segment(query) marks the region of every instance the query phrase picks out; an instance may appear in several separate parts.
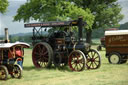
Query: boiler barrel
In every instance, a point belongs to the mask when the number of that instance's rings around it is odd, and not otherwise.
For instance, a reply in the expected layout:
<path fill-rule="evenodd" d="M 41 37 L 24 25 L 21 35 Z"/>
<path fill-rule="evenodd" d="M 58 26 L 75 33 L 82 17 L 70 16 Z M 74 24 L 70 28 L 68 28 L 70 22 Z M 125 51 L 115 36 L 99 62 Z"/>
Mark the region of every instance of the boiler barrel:
<path fill-rule="evenodd" d="M 90 44 L 86 43 L 78 43 L 68 46 L 68 49 L 75 50 L 80 50 L 86 52 L 84 51 L 89 51 L 90 47 Z"/>

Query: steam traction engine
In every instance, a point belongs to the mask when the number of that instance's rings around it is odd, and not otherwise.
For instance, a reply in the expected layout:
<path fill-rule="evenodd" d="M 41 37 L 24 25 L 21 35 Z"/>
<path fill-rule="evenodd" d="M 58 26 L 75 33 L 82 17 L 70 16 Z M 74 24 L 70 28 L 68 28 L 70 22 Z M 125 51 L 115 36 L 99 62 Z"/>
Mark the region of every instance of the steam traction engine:
<path fill-rule="evenodd" d="M 33 64 L 38 68 L 45 67 L 49 67 L 53 64 L 52 63 L 57 67 L 62 67 L 68 64 L 71 70 L 74 71 L 81 71 L 86 67 L 89 69 L 94 69 L 99 68 L 101 63 L 101 59 L 99 54 L 96 50 L 92 49 L 90 49 L 90 45 L 86 43 L 83 41 L 82 32 L 82 27 L 87 23 L 83 22 L 82 18 L 77 19 L 79 20 L 69 21 L 57 21 L 51 22 L 33 23 L 25 24 L 25 27 L 33 27 L 33 38 L 32 36 L 33 43 L 33 47 L 32 56 Z M 58 31 L 54 31 L 50 33 L 47 37 L 42 34 L 43 32 L 43 28 L 46 32 L 46 29 L 56 29 L 54 28 L 58 28 Z M 72 28 L 70 27 L 78 27 L 78 39 L 75 39 L 75 37 L 72 31 L 71 32 Z M 62 30 L 59 30 L 60 29 Z"/>
<path fill-rule="evenodd" d="M 21 42 L 10 43 L 9 41 L 8 28 L 5 28 L 5 38 L 6 38 L 5 40 L 1 40 L 0 43 L 0 80 L 4 80 L 8 79 L 8 75 L 10 74 L 12 78 L 21 78 L 22 76 L 22 69 L 20 65 L 15 63 L 18 61 L 23 59 L 22 58 L 17 56 L 17 52 L 19 53 L 19 51 L 17 51 L 16 53 L 17 48 L 21 50 L 22 50 L 22 57 L 24 54 L 24 48 L 29 48 L 29 44 Z"/>

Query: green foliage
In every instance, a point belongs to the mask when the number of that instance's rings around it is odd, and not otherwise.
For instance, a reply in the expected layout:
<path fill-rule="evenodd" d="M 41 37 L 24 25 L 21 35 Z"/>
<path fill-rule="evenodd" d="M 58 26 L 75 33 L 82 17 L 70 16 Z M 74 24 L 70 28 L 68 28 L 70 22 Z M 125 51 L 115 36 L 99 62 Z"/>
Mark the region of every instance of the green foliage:
<path fill-rule="evenodd" d="M 87 8 L 89 8 L 95 17 L 94 23 L 93 25 L 93 29 L 99 28 L 103 28 L 112 27 L 119 24 L 118 23 L 118 22 L 123 19 L 123 15 L 120 13 L 121 9 L 120 4 L 119 6 L 117 2 L 116 1 L 118 0 L 70 0 L 70 2 L 72 2 L 76 4 L 78 6 L 84 9 Z"/>
<path fill-rule="evenodd" d="M 74 20 L 81 16 L 83 17 L 83 20 L 87 22 L 88 26 L 87 28 L 91 28 L 93 24 L 94 18 L 95 18 L 92 14 L 90 10 L 88 8 L 84 9 L 81 8 L 75 5 L 70 3 L 71 2 L 62 2 L 62 3 L 60 7 L 61 7 L 60 11 L 61 9 L 60 14 L 61 12 L 60 17 L 61 19 L 61 16 L 65 16 L 69 18 Z"/>
<path fill-rule="evenodd" d="M 61 0 L 38 0 L 38 3 L 37 0 L 31 0 L 27 3 L 26 3 L 19 8 L 17 12 L 17 14 L 18 15 L 14 16 L 14 21 L 19 21 L 24 20 L 22 21 L 27 22 L 34 19 L 34 20 L 41 21 L 53 21 L 54 19 L 54 21 L 58 20 L 56 21 L 67 20 L 76 19 L 80 16 L 83 16 L 84 20 L 86 20 L 88 25 L 88 28 L 91 28 L 93 24 L 94 18 L 94 17 L 91 12 L 90 9 L 84 9 L 74 4 L 64 0 L 60 1 Z"/>
<path fill-rule="evenodd" d="M 122 20 L 123 16 L 120 12 L 121 10 L 121 8 L 119 4 L 118 6 L 117 0 L 68 0 L 72 3 L 73 3 L 79 7 L 83 9 L 87 9 L 86 8 L 90 9 L 91 13 L 95 16 L 94 24 L 93 22 L 92 29 L 94 29 L 105 28 L 117 26 L 120 20 Z M 86 41 L 87 43 L 91 43 L 91 36 L 92 30 L 86 30 Z"/>
<path fill-rule="evenodd" d="M 44 21 L 56 21 L 77 19 L 79 16 L 83 16 L 83 19 L 87 22 L 88 26 L 84 28 L 92 29 L 107 28 L 115 27 L 119 27 L 119 26 L 118 22 L 123 19 L 123 15 L 120 13 L 121 9 L 120 5 L 116 2 L 118 0 L 38 0 L 38 3 L 37 0 L 30 0 L 28 1 L 30 2 L 26 3 L 19 8 L 17 12 L 17 15 L 14 16 L 14 21 L 19 21 L 24 20 L 22 21 L 27 22 L 31 20 Z M 100 32 L 98 29 L 98 31 L 94 33 L 92 37 L 99 37 L 103 35 L 103 33 L 97 33 Z M 90 38 L 91 35 L 88 35 L 87 38 Z M 85 33 L 86 30 L 84 30 L 84 35 Z M 100 30 L 102 31 L 104 30 Z M 90 32 L 91 34 L 91 31 Z"/>
<path fill-rule="evenodd" d="M 31 36 L 24 35 L 26 36 L 11 36 L 10 38 L 10 42 L 13 43 L 17 41 L 25 42 L 30 43 L 32 42 Z"/>
<path fill-rule="evenodd" d="M 128 30 L 128 22 L 125 23 L 120 25 L 119 29 L 123 29 Z"/>
<path fill-rule="evenodd" d="M 2 13 L 2 14 L 6 12 L 7 10 L 7 8 L 9 4 L 8 0 L 0 0 L 0 13 Z"/>
<path fill-rule="evenodd" d="M 104 31 L 106 31 L 102 28 L 98 29 L 94 29 L 92 33 L 92 38 L 94 39 L 98 38 L 99 39 L 102 37 L 104 37 Z"/>
<path fill-rule="evenodd" d="M 14 42 L 19 41 L 19 37 L 17 36 L 13 37 L 10 38 L 10 42 Z"/>
<path fill-rule="evenodd" d="M 0 40 L 3 40 L 2 36 L 1 38 L 0 36 Z"/>

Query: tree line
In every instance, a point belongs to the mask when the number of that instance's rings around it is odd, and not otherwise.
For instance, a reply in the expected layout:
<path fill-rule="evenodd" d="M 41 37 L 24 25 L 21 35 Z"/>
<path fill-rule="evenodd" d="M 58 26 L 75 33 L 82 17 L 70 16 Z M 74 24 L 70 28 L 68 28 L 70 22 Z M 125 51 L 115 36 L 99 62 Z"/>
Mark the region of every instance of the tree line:
<path fill-rule="evenodd" d="M 21 36 L 13 35 L 11 35 L 9 36 L 10 42 L 14 42 L 13 43 L 17 41 L 26 42 L 31 44 L 32 42 L 32 33 L 29 33 L 29 36 L 28 33 L 25 34 Z M 92 33 L 92 38 L 95 39 L 101 39 L 99 38 L 104 37 L 104 35 L 105 29 L 99 28 L 101 29 L 94 29 Z M 128 22 L 127 22 L 123 24 L 122 23 L 119 27 L 115 27 L 118 28 L 120 30 L 128 30 Z M 86 38 L 86 31 L 84 28 L 83 33 L 83 38 Z M 2 36 L 1 38 L 0 36 L 0 40 L 3 40 Z M 77 31 L 74 32 L 77 34 Z M 77 38 L 77 35 L 76 36 Z"/>
<path fill-rule="evenodd" d="M 128 30 L 128 22 L 125 23 L 120 25 L 119 29 L 125 30 L 123 29 Z"/>

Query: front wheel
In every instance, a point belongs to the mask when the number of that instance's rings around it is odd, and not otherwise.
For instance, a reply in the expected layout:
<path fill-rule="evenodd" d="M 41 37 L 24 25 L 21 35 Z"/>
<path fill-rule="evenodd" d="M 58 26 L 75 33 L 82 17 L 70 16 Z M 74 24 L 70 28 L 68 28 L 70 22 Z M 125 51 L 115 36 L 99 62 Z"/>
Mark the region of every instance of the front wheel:
<path fill-rule="evenodd" d="M 101 57 L 98 51 L 94 50 L 95 49 L 91 49 L 87 52 L 86 56 L 87 60 L 87 64 L 86 62 L 87 69 L 96 69 L 100 67 L 101 63 Z"/>
<path fill-rule="evenodd" d="M 18 78 L 19 80 L 22 76 L 22 69 L 20 65 L 17 64 L 13 66 L 12 74 L 10 75 L 14 78 Z"/>
<path fill-rule="evenodd" d="M 76 51 L 73 51 L 70 53 L 68 62 L 69 66 L 72 71 L 82 71 L 85 67 L 86 60 L 85 56 L 83 52 L 79 50 L 74 50 Z"/>

